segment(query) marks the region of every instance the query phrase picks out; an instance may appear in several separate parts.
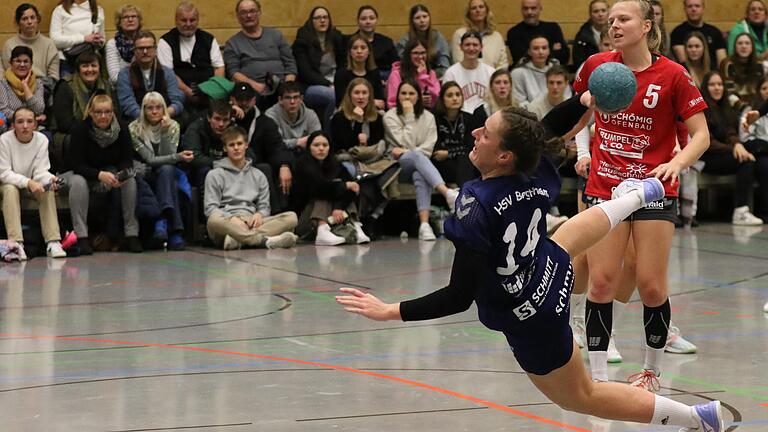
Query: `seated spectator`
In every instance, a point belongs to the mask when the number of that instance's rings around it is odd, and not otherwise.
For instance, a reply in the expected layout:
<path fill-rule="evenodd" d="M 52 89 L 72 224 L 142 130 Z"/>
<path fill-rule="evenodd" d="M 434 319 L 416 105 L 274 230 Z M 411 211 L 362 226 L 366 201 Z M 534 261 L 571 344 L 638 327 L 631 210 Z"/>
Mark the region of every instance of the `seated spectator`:
<path fill-rule="evenodd" d="M 15 15 L 15 21 L 19 32 L 8 38 L 3 45 L 2 54 L 2 67 L 8 70 L 11 66 L 10 62 L 12 49 L 23 44 L 32 49 L 34 58 L 32 68 L 36 76 L 42 83 L 46 91 L 46 95 L 50 95 L 55 84 L 59 79 L 59 52 L 52 40 L 40 33 L 39 25 L 42 18 L 36 6 L 29 3 L 23 3 L 16 8 Z"/>
<path fill-rule="evenodd" d="M 649 0 L 654 12 L 654 20 L 661 33 L 660 44 L 658 50 L 659 53 L 672 60 L 677 61 L 671 49 L 671 38 L 665 27 L 663 6 L 660 0 Z M 723 49 L 723 56 L 725 52 Z"/>
<path fill-rule="evenodd" d="M 700 87 L 704 76 L 713 69 L 710 63 L 709 49 L 704 35 L 700 32 L 694 31 L 689 34 L 685 41 L 685 61 L 683 64 L 698 87 Z"/>
<path fill-rule="evenodd" d="M 199 11 L 193 3 L 188 1 L 181 1 L 175 10 L 175 28 L 162 35 L 158 43 L 157 58 L 161 65 L 174 71 L 178 85 L 185 97 L 185 107 L 183 116 L 182 126 L 186 126 L 197 119 L 207 108 L 208 99 L 202 95 L 198 85 L 215 76 L 224 77 L 225 73 L 225 65 L 219 43 L 212 34 L 199 28 Z"/>
<path fill-rule="evenodd" d="M 552 108 L 565 100 L 565 92 L 568 87 L 568 72 L 562 65 L 554 65 L 545 73 L 546 83 L 546 92 L 535 99 L 523 107 L 535 114 L 540 121 Z"/>
<path fill-rule="evenodd" d="M 685 61 L 685 55 L 684 50 L 685 40 L 688 34 L 694 31 L 704 34 L 709 48 L 710 60 L 710 65 L 715 70 L 727 56 L 726 43 L 721 30 L 715 26 L 704 21 L 705 0 L 684 0 L 683 4 L 686 20 L 673 29 L 670 36 L 670 45 L 676 60 L 681 63 Z M 658 8 L 654 4 L 654 11 Z"/>
<path fill-rule="evenodd" d="M 529 48 L 527 53 L 520 61 L 511 72 L 513 87 L 513 98 L 520 104 L 531 102 L 539 96 L 546 93 L 546 79 L 545 74 L 551 67 L 559 63 L 557 59 L 551 57 L 549 43 L 545 37 L 541 36 L 534 36 L 528 43 Z M 565 95 L 566 99 L 571 97 L 571 90 L 568 88 Z"/>
<path fill-rule="evenodd" d="M 183 250 L 185 246 L 183 225 L 176 178 L 176 163 L 181 162 L 191 162 L 195 156 L 191 150 L 178 151 L 180 132 L 180 125 L 167 114 L 167 107 L 162 96 L 156 92 L 147 92 L 142 102 L 142 110 L 139 118 L 130 123 L 129 128 L 133 144 L 133 148 L 142 163 L 149 166 L 144 177 L 150 184 L 159 204 L 161 215 L 154 228 L 154 238 L 161 242 L 167 241 L 168 250 Z"/>
<path fill-rule="evenodd" d="M 48 139 L 42 134 L 36 131 L 37 123 L 35 112 L 26 107 L 20 107 L 12 114 L 13 130 L 0 135 L 0 193 L 2 197 L 2 211 L 8 239 L 16 241 L 19 246 L 18 255 L 22 261 L 27 260 L 21 221 L 21 195 L 32 196 L 39 202 L 39 215 L 44 239 L 47 245 L 46 250 L 47 257 L 62 258 L 67 256 L 60 243 L 61 238 L 57 216 L 55 192 L 58 188 L 58 178 L 49 172 L 50 166 L 48 156 Z"/>
<path fill-rule="evenodd" d="M 265 109 L 274 104 L 276 98 L 272 96 L 276 88 L 277 81 L 291 81 L 296 79 L 297 67 L 290 46 L 278 28 L 261 26 L 260 20 L 262 12 L 261 3 L 257 0 L 238 0 L 236 7 L 236 13 L 242 30 L 233 36 L 226 42 L 223 54 L 227 75 L 232 81 L 248 83 L 260 96 L 261 108 Z"/>
<path fill-rule="evenodd" d="M 371 5 L 363 5 L 358 10 L 357 17 L 358 29 L 355 34 L 363 36 L 370 44 L 374 58 L 375 64 L 380 73 L 380 78 L 383 82 L 387 80 L 393 63 L 399 60 L 397 51 L 391 38 L 382 34 L 376 32 L 376 28 L 379 18 L 377 10 Z"/>
<path fill-rule="evenodd" d="M 246 131 L 239 127 L 230 127 L 222 135 L 226 157 L 215 162 L 214 167 L 205 179 L 205 196 L 204 207 L 207 218 L 207 229 L 210 239 L 216 246 L 225 250 L 238 249 L 242 247 L 279 248 L 289 248 L 295 246 L 296 238 L 292 231 L 297 226 L 297 215 L 293 212 L 286 212 L 271 216 L 269 188 L 265 175 L 253 166 L 252 161 L 247 158 L 248 141 Z"/>
<path fill-rule="evenodd" d="M 608 29 L 608 16 L 609 6 L 606 0 L 591 0 L 589 4 L 589 9 L 590 19 L 582 25 L 575 36 L 573 50 L 573 64 L 576 69 L 590 56 L 599 52 L 600 36 L 603 30 Z"/>
<path fill-rule="evenodd" d="M 736 182 L 734 190 L 734 206 L 732 221 L 733 225 L 762 225 L 764 221 L 752 214 L 748 206 L 749 197 L 753 192 L 753 184 L 755 180 L 755 156 L 746 149 L 743 143 L 739 142 L 739 117 L 737 112 L 730 106 L 721 75 L 717 72 L 710 72 L 705 77 L 701 89 L 701 93 L 708 107 L 705 111 L 710 135 L 710 144 L 708 150 L 699 158 L 704 162 L 703 173 L 715 175 L 736 175 Z"/>
<path fill-rule="evenodd" d="M 541 36 L 547 39 L 551 51 L 552 57 L 558 60 L 561 64 L 565 65 L 569 62 L 570 50 L 563 34 L 562 30 L 557 22 L 546 22 L 540 20 L 540 15 L 543 9 L 540 0 L 521 0 L 521 13 L 523 20 L 511 28 L 507 34 L 507 42 L 512 58 L 512 64 L 517 65 L 527 54 L 529 47 L 528 42 L 535 36 Z"/>
<path fill-rule="evenodd" d="M 337 68 L 334 80 L 335 99 L 338 107 L 340 104 L 350 82 L 357 78 L 363 78 L 369 81 L 373 90 L 373 96 L 378 109 L 385 109 L 385 96 L 382 83 L 380 77 L 380 73 L 377 67 L 372 54 L 372 47 L 365 37 L 359 34 L 354 34 L 349 37 L 347 45 L 347 68 Z"/>
<path fill-rule="evenodd" d="M 92 251 L 88 238 L 89 232 L 87 223 L 90 197 L 91 193 L 109 196 L 109 214 L 107 232 L 110 237 L 117 237 L 121 212 L 125 239 L 125 248 L 132 253 L 142 253 L 142 246 L 139 240 L 139 226 L 136 214 L 137 192 L 135 178 L 128 174 L 133 166 L 133 147 L 129 130 L 118 121 L 112 98 L 105 94 L 96 94 L 90 101 L 86 109 L 88 117 L 74 126 L 71 131 L 72 135 L 70 157 L 74 173 L 66 177 L 66 184 L 69 189 L 69 200 L 71 216 L 81 255 L 91 255 Z"/>
<path fill-rule="evenodd" d="M 736 38 L 743 33 L 748 33 L 753 41 L 755 54 L 760 63 L 768 57 L 768 29 L 766 26 L 766 6 L 763 0 L 751 0 L 747 3 L 745 19 L 738 22 L 733 26 L 728 34 L 727 46 L 729 56 L 735 52 Z"/>
<path fill-rule="evenodd" d="M 749 103 L 757 94 L 757 86 L 764 76 L 764 70 L 761 61 L 756 57 L 754 42 L 752 37 L 746 33 L 743 33 L 734 39 L 734 51 L 729 57 L 725 59 L 721 65 L 721 74 L 726 86 L 730 92 L 734 94 L 744 102 Z"/>
<path fill-rule="evenodd" d="M 103 49 L 105 42 L 105 16 L 103 8 L 97 4 L 97 0 L 61 0 L 52 13 L 49 35 L 59 51 L 60 67 L 59 75 L 62 79 L 74 73 L 77 56 L 86 51 L 91 50 L 97 51 Z"/>
<path fill-rule="evenodd" d="M 433 108 L 438 98 L 440 90 L 440 83 L 435 72 L 429 68 L 427 60 L 428 52 L 427 48 L 419 39 L 409 42 L 404 51 L 402 60 L 393 64 L 392 71 L 387 82 L 387 105 L 391 107 L 396 104 L 397 89 L 401 81 L 406 80 L 412 80 L 418 84 L 425 106 L 429 109 Z"/>
<path fill-rule="evenodd" d="M 428 8 L 424 5 L 419 3 L 411 7 L 409 14 L 408 29 L 408 33 L 401 38 L 395 45 L 398 52 L 399 57 L 403 59 L 403 53 L 407 44 L 413 40 L 417 40 L 421 41 L 423 46 L 427 47 L 428 54 L 428 58 L 427 62 L 430 68 L 435 71 L 438 78 L 441 78 L 452 63 L 451 58 L 450 47 L 447 41 L 440 31 L 431 26 L 431 16 Z"/>
<path fill-rule="evenodd" d="M 397 160 L 402 168 L 399 181 L 413 183 L 416 189 L 416 203 L 420 225 L 418 235 L 420 240 L 434 241 L 436 237 L 428 222 L 433 188 L 444 197 L 452 212 L 459 191 L 447 187 L 439 172 L 430 160 L 437 138 L 437 130 L 434 116 L 424 108 L 421 95 L 415 82 L 407 80 L 402 81 L 398 89 L 398 97 L 396 105 L 385 114 L 383 119 L 388 153 L 393 160 Z"/>
<path fill-rule="evenodd" d="M 451 43 L 451 53 L 454 64 L 463 61 L 465 54 L 462 45 L 465 33 L 477 33 L 481 38 L 479 59 L 493 70 L 509 67 L 509 63 L 506 46 L 500 33 L 496 29 L 495 19 L 486 0 L 469 0 L 465 13 L 465 26 L 461 27 L 454 32 Z M 444 82 L 452 79 L 443 78 Z M 465 101 L 468 99 L 465 93 Z"/>
<path fill-rule="evenodd" d="M 755 158 L 755 170 L 759 186 L 757 191 L 759 197 L 756 202 L 760 204 L 755 209 L 759 217 L 764 220 L 768 215 L 768 187 L 763 186 L 768 184 L 768 117 L 762 115 L 756 122 L 750 125 L 748 129 L 739 128 L 739 141 L 743 143 L 746 150 L 752 154 Z M 758 106 L 768 100 L 768 78 L 764 78 L 760 85 L 759 93 L 752 106 Z"/>
<path fill-rule="evenodd" d="M 335 94 L 333 86 L 333 81 L 337 69 L 345 67 L 345 52 L 343 36 L 333 25 L 329 11 L 325 7 L 319 6 L 312 9 L 309 17 L 302 27 L 298 29 L 295 41 L 292 47 L 298 70 L 299 79 L 307 88 L 304 95 L 307 105 L 311 108 L 323 113 L 323 125 L 328 126 L 336 106 Z"/>
<path fill-rule="evenodd" d="M 440 95 L 434 113 L 437 129 L 437 140 L 431 158 L 433 163 L 445 181 L 456 184 L 460 187 L 468 181 L 477 177 L 477 172 L 468 157 L 469 152 L 474 148 L 474 138 L 471 133 L 477 127 L 481 125 L 474 116 L 462 110 L 463 100 L 461 89 L 456 82 L 450 81 L 443 84 Z"/>
<path fill-rule="evenodd" d="M 0 78 L 0 112 L 9 120 L 17 109 L 23 107 L 28 107 L 34 112 L 38 123 L 45 121 L 44 111 L 45 107 L 43 83 L 38 82 L 32 67 L 33 53 L 31 48 L 21 45 L 12 50 L 10 62 L 11 66 Z M 0 126 L 0 133 L 5 131 L 8 125 L 4 124 Z"/>
<path fill-rule="evenodd" d="M 283 142 L 277 124 L 270 118 L 260 111 L 256 105 L 258 97 L 251 87 L 243 83 L 238 83 L 230 95 L 236 109 L 235 124 L 247 131 L 247 137 L 249 142 L 248 155 L 258 169 L 262 170 L 270 183 L 270 192 L 272 200 L 272 209 L 276 211 L 283 209 L 288 205 L 287 201 L 292 185 L 294 158 Z"/>
<path fill-rule="evenodd" d="M 278 90 L 278 103 L 267 110 L 265 114 L 274 121 L 277 126 L 285 146 L 296 155 L 300 154 L 306 149 L 308 136 L 313 133 L 322 129 L 318 116 L 315 112 L 307 108 L 303 101 L 302 88 L 298 82 L 287 82 L 282 84 Z"/>
<path fill-rule="evenodd" d="M 297 159 L 297 178 L 293 200 L 293 206 L 300 214 L 296 233 L 301 236 L 307 236 L 315 231 L 315 244 L 319 246 L 339 245 L 346 242 L 345 237 L 334 234 L 330 225 L 342 224 L 348 217 L 354 227 L 355 236 L 357 244 L 370 242 L 370 238 L 364 233 L 358 217 L 357 204 L 359 199 L 360 185 L 352 179 L 349 173 L 330 153 L 330 144 L 327 136 L 320 130 L 310 135 L 307 145 L 307 151 Z"/>
<path fill-rule="evenodd" d="M 520 106 L 512 96 L 512 81 L 510 73 L 507 69 L 497 69 L 491 76 L 489 80 L 489 89 L 484 98 L 481 105 L 476 108 L 473 113 L 478 125 L 483 125 L 487 119 L 494 113 L 504 108 L 512 106 L 515 107 Z"/>
<path fill-rule="evenodd" d="M 155 91 L 162 95 L 168 106 L 168 113 L 172 118 L 182 113 L 184 104 L 184 96 L 180 89 L 175 75 L 172 69 L 164 67 L 158 62 L 156 54 L 156 37 L 151 31 L 139 31 L 134 42 L 135 58 L 130 65 L 120 71 L 117 84 L 117 94 L 123 119 L 134 120 L 139 117 L 141 110 L 140 104 L 146 92 Z"/>
<path fill-rule="evenodd" d="M 108 40 L 105 48 L 106 64 L 110 81 L 114 87 L 117 82 L 118 76 L 121 70 L 130 65 L 134 59 L 134 40 L 136 35 L 142 28 L 143 19 L 140 7 L 128 4 L 120 7 L 116 10 L 114 15 L 116 31 L 114 38 Z"/>
<path fill-rule="evenodd" d="M 202 194 L 205 188 L 205 179 L 208 173 L 212 168 L 214 162 L 225 156 L 224 146 L 221 138 L 224 131 L 230 127 L 233 113 L 232 107 L 227 100 L 214 100 L 210 103 L 206 117 L 197 119 L 188 128 L 181 139 L 181 151 L 192 151 L 193 157 L 190 161 L 186 161 L 192 182 Z"/>
<path fill-rule="evenodd" d="M 468 32 L 461 37 L 461 48 L 463 57 L 461 61 L 453 65 L 448 69 L 443 77 L 443 82 L 454 81 L 462 88 L 464 101 L 463 110 L 469 112 L 474 112 L 477 107 L 481 105 L 488 91 L 488 86 L 490 79 L 494 72 L 492 67 L 480 61 L 479 57 L 482 50 L 482 38 L 478 33 Z"/>

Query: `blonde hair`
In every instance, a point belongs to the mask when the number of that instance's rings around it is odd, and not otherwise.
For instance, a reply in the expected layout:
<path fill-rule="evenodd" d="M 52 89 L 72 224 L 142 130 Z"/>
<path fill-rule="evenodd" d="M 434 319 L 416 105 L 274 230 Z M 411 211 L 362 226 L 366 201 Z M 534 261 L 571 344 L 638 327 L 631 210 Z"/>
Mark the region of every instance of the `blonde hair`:
<path fill-rule="evenodd" d="M 646 36 L 646 40 L 648 48 L 651 52 L 655 52 L 659 50 L 662 42 L 662 33 L 654 18 L 654 11 L 651 2 L 647 0 L 617 0 L 613 7 L 620 3 L 631 2 L 637 4 L 640 11 L 640 17 L 644 20 L 649 20 L 651 24 L 651 28 Z"/>
<path fill-rule="evenodd" d="M 86 109 L 83 116 L 83 120 L 89 117 L 95 105 L 103 103 L 109 103 L 113 111 L 114 116 L 114 105 L 112 97 L 110 95 L 103 93 L 95 93 L 90 99 L 87 104 Z"/>
<path fill-rule="evenodd" d="M 136 134 L 146 140 L 152 126 L 147 119 L 145 109 L 147 105 L 154 103 L 160 103 L 162 106 L 164 115 L 162 121 L 171 119 L 167 111 L 167 105 L 165 100 L 161 94 L 155 91 L 152 91 L 145 94 L 144 98 L 142 99 L 141 110 L 139 117 L 136 121 Z"/>
<path fill-rule="evenodd" d="M 357 120 L 354 114 L 355 105 L 352 103 L 351 94 L 354 88 L 359 85 L 365 85 L 369 92 L 368 103 L 364 109 L 363 122 L 370 122 L 375 121 L 378 115 L 374 100 L 374 92 L 371 84 L 366 78 L 354 78 L 348 85 L 345 91 L 344 96 L 340 105 L 340 108 L 346 118 L 351 121 Z"/>
<path fill-rule="evenodd" d="M 502 68 L 496 70 L 491 76 L 489 80 L 488 91 L 484 99 L 484 100 L 488 107 L 489 115 L 490 115 L 501 109 L 508 107 L 517 107 L 519 106 L 516 100 L 512 97 L 512 93 L 511 89 L 507 99 L 502 107 L 497 101 L 492 89 L 492 85 L 495 80 L 501 76 L 505 76 L 509 79 L 510 87 L 512 86 L 512 80 L 511 73 L 506 68 Z"/>
<path fill-rule="evenodd" d="M 481 0 L 486 8 L 486 18 L 485 23 L 486 27 L 483 32 L 488 34 L 493 33 L 496 29 L 495 17 L 494 16 L 487 1 L 488 0 Z M 470 18 L 470 14 L 471 4 L 473 0 L 468 0 L 467 5 L 465 12 L 465 23 L 468 30 L 480 31 L 480 29 L 475 28 L 473 23 Z"/>
<path fill-rule="evenodd" d="M 131 4 L 127 4 L 120 7 L 115 11 L 114 15 L 115 25 L 116 29 L 122 29 L 121 24 L 122 18 L 125 13 L 129 11 L 133 11 L 137 13 L 138 19 L 137 17 L 138 25 L 138 29 L 141 29 L 143 25 L 143 17 L 141 9 L 137 6 Z"/>

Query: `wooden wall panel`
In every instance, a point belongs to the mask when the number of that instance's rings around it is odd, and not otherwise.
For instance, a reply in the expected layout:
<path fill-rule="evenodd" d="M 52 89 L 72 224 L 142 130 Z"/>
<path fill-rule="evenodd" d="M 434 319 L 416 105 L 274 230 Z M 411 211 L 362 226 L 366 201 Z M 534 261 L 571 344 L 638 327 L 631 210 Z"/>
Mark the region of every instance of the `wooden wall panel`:
<path fill-rule="evenodd" d="M 373 4 L 380 12 L 379 31 L 396 39 L 406 32 L 408 9 L 417 1 L 407 0 L 370 0 L 360 1 L 338 0 L 262 0 L 264 25 L 280 27 L 291 41 L 295 36 L 296 28 L 302 25 L 314 5 L 322 4 L 328 7 L 337 26 L 346 34 L 354 29 L 357 9 L 361 4 Z M 239 27 L 234 12 L 235 0 L 198 0 L 197 4 L 201 11 L 201 26 L 215 34 L 222 45 Z M 543 0 L 544 9 L 542 16 L 543 20 L 559 22 L 567 38 L 573 38 L 578 29 L 588 16 L 586 0 Z M 462 24 L 466 0 L 422 0 L 431 10 L 434 25 L 448 38 Z M 158 36 L 173 27 L 173 14 L 177 3 L 172 0 L 132 0 L 131 3 L 140 6 L 143 11 L 145 27 L 156 32 Z M 745 1 L 723 0 L 707 0 L 706 20 L 726 31 L 744 15 Z M 507 29 L 521 20 L 518 0 L 489 0 L 501 33 L 505 36 Z M 12 15 L 18 2 L 5 2 L 0 9 L 0 43 L 16 31 Z M 667 27 L 669 31 L 684 18 L 681 0 L 665 1 Z M 128 2 L 119 0 L 106 0 L 99 2 L 106 10 L 108 34 L 114 31 L 113 14 L 117 7 Z M 30 0 L 39 7 L 44 16 L 42 28 L 47 34 L 50 15 L 57 2 L 56 0 Z"/>

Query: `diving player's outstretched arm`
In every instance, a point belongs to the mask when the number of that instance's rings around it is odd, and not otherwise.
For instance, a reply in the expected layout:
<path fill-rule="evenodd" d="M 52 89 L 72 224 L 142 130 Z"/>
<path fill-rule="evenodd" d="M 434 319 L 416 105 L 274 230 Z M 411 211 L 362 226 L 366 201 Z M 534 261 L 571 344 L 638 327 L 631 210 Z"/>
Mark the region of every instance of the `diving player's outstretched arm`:
<path fill-rule="evenodd" d="M 472 304 L 476 287 L 476 271 L 483 266 L 484 257 L 476 253 L 462 249 L 456 249 L 449 285 L 422 297 L 398 303 L 385 303 L 372 294 L 366 293 L 354 288 L 339 288 L 345 295 L 336 296 L 336 301 L 343 306 L 346 311 L 358 314 L 377 321 L 396 320 L 410 321 L 434 319 L 466 311 Z"/>
<path fill-rule="evenodd" d="M 577 94 L 555 106 L 549 112 L 541 121 L 544 125 L 548 132 L 555 136 L 563 137 L 566 142 L 574 137 L 588 122 L 591 112 L 591 108 L 594 108 L 594 102 L 591 95 L 588 91 L 582 94 Z"/>

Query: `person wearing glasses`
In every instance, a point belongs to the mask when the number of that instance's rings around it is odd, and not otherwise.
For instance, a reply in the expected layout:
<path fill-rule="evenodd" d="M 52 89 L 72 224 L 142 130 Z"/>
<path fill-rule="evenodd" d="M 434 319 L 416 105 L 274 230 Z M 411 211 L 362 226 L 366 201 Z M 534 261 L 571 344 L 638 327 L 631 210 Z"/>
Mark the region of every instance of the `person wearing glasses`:
<path fill-rule="evenodd" d="M 16 8 L 15 19 L 18 29 L 18 33 L 5 40 L 2 51 L 2 69 L 10 69 L 10 64 L 11 50 L 20 45 L 28 46 L 34 52 L 33 70 L 37 78 L 43 81 L 45 88 L 50 91 L 59 79 L 59 55 L 58 50 L 52 40 L 42 34 L 39 30 L 39 25 L 42 17 L 35 5 L 28 3 L 23 3 Z"/>
<path fill-rule="evenodd" d="M 9 120 L 17 109 L 25 106 L 31 109 L 35 114 L 37 122 L 43 122 L 45 118 L 44 112 L 45 106 L 43 85 L 39 83 L 33 70 L 33 54 L 32 49 L 26 46 L 18 46 L 12 50 L 10 63 L 11 67 L 0 78 L 0 112 Z M 4 132 L 8 126 L 6 121 L 0 127 L 0 132 Z"/>
<path fill-rule="evenodd" d="M 307 147 L 307 142 L 309 135 L 323 128 L 316 113 L 305 105 L 301 85 L 297 82 L 288 82 L 282 84 L 278 90 L 278 102 L 264 113 L 277 124 L 281 136 L 286 147 L 296 155 L 302 153 Z"/>
<path fill-rule="evenodd" d="M 134 37 L 141 30 L 143 20 L 142 13 L 139 7 L 130 4 L 122 6 L 116 10 L 114 17 L 115 21 L 116 32 L 114 38 L 108 40 L 105 48 L 107 69 L 110 82 L 114 85 L 117 81 L 119 73 L 122 69 L 132 63 L 134 56 Z"/>
<path fill-rule="evenodd" d="M 152 32 L 146 31 L 139 31 L 134 40 L 134 59 L 132 63 L 121 70 L 117 82 L 117 94 L 122 116 L 125 120 L 131 121 L 137 119 L 141 113 L 141 103 L 145 94 L 151 91 L 156 91 L 162 95 L 168 107 L 168 114 L 172 117 L 176 117 L 183 111 L 184 95 L 180 90 L 173 70 L 163 66 L 157 61 L 156 38 Z"/>
<path fill-rule="evenodd" d="M 295 60 L 290 46 L 281 32 L 275 28 L 262 26 L 260 22 L 262 11 L 261 4 L 256 0 L 238 0 L 235 10 L 242 30 L 233 36 L 226 42 L 223 54 L 227 75 L 232 81 L 248 83 L 260 97 L 259 102 L 260 108 L 266 109 L 276 101 L 274 94 L 276 87 L 275 79 L 279 81 L 295 81 L 298 72 Z M 262 96 L 272 96 L 267 98 Z"/>

